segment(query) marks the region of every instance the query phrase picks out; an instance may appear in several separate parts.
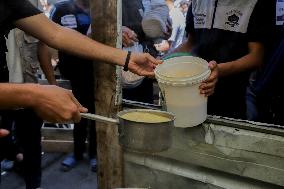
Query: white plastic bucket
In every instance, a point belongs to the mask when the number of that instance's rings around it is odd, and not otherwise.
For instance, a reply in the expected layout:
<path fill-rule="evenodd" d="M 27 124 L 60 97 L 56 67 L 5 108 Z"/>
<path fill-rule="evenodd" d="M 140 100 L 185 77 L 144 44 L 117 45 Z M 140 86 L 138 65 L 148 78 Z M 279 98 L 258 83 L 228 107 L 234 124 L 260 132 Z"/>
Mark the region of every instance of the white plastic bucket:
<path fill-rule="evenodd" d="M 197 57 L 189 56 L 179 56 L 181 57 L 176 57 L 165 60 L 164 63 L 158 66 L 155 71 L 155 75 L 164 98 L 165 102 L 166 110 L 175 114 L 176 115 L 175 126 L 178 127 L 193 127 L 198 125 L 202 123 L 206 120 L 207 116 L 207 97 L 200 94 L 199 85 L 204 81 L 210 76 L 211 72 L 208 66 L 208 62 L 203 59 Z"/>

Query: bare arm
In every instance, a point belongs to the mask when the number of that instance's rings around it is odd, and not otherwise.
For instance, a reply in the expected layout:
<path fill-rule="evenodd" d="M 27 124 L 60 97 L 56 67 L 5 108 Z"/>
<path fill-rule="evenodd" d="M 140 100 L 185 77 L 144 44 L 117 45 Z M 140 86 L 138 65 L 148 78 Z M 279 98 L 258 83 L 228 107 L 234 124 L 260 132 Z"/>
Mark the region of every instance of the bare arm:
<path fill-rule="evenodd" d="M 85 112 L 87 111 L 76 99 L 70 91 L 54 86 L 44 86 L 33 84 L 0 84 L 0 108 L 6 109 L 21 108 L 33 108 L 35 111 L 42 119 L 53 122 L 62 122 L 71 121 L 78 122 L 80 119 L 80 112 Z M 126 57 L 126 52 L 98 43 L 74 31 L 62 27 L 50 21 L 42 14 L 18 20 L 14 24 L 19 28 L 23 30 L 27 33 L 37 38 L 52 47 L 88 58 L 93 59 L 103 60 L 107 62 L 123 65 Z M 129 62 L 129 70 L 140 75 L 150 76 L 154 75 L 153 70 L 156 64 L 162 63 L 156 60 L 148 54 L 143 54 L 133 53 Z"/>
<path fill-rule="evenodd" d="M 42 70 L 49 83 L 49 84 L 53 85 L 57 85 L 56 79 L 55 78 L 53 69 L 51 61 L 51 55 L 49 49 L 49 47 L 44 44 L 40 42 L 39 41 L 38 48 L 38 59 Z"/>
<path fill-rule="evenodd" d="M 60 88 L 56 86 L 49 86 L 34 84 L 0 84 L 0 88 L 1 92 L 0 99 L 1 109 L 33 108 L 38 115 L 45 120 L 58 123 L 59 122 L 73 121 L 76 122 L 80 121 L 80 112 L 86 112 L 88 109 L 83 108 L 70 91 Z"/>
<path fill-rule="evenodd" d="M 73 30 L 66 28 L 60 26 L 51 21 L 42 14 L 22 19 L 15 22 L 16 26 L 26 32 L 42 41 L 51 47 L 90 59 L 95 60 L 101 60 L 109 63 L 113 63 L 118 65 L 123 66 L 126 58 L 127 52 L 114 48 L 105 45 L 95 41 Z M 156 60 L 148 54 L 133 53 L 130 60 L 129 66 L 129 70 L 140 75 L 152 76 L 154 75 L 153 70 L 156 64 L 162 63 L 160 61 Z"/>
<path fill-rule="evenodd" d="M 219 63 L 217 66 L 217 63 L 213 61 L 209 63 L 212 72 L 209 78 L 204 82 L 200 85 L 201 94 L 206 94 L 204 95 L 208 96 L 214 93 L 216 82 L 217 84 L 218 78 L 218 77 L 222 77 L 235 74 L 254 69 L 260 66 L 262 63 L 264 53 L 264 49 L 262 45 L 256 42 L 252 42 L 248 44 L 249 49 L 249 53 L 245 56 L 244 56 L 237 60 L 225 63 Z"/>
<path fill-rule="evenodd" d="M 235 74 L 242 72 L 251 70 L 255 69 L 260 66 L 261 66 L 263 59 L 264 53 L 264 49 L 263 45 L 257 42 L 251 42 L 248 44 L 249 52 L 246 56 L 241 57 L 241 58 L 234 61 L 224 63 L 220 63 L 218 64 L 219 72 L 220 77 L 222 77 Z"/>

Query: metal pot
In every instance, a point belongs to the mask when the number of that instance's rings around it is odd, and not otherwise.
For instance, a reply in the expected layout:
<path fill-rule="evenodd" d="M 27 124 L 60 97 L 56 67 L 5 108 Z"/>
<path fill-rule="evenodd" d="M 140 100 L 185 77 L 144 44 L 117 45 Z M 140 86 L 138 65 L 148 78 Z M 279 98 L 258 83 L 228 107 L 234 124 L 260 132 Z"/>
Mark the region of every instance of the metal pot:
<path fill-rule="evenodd" d="M 120 145 L 124 148 L 131 151 L 147 153 L 155 153 L 167 150 L 171 146 L 172 142 L 172 128 L 173 130 L 175 116 L 172 114 L 167 112 L 155 110 L 139 109 L 128 110 L 122 111 L 117 114 L 118 120 L 92 114 L 87 113 L 87 114 L 82 113 L 81 116 L 85 118 L 102 122 L 118 124 L 119 140 Z M 154 114 L 161 115 L 170 119 L 170 121 L 159 123 L 148 123 L 131 121 L 121 118 L 125 114 L 129 113 L 131 112 L 145 112 Z"/>

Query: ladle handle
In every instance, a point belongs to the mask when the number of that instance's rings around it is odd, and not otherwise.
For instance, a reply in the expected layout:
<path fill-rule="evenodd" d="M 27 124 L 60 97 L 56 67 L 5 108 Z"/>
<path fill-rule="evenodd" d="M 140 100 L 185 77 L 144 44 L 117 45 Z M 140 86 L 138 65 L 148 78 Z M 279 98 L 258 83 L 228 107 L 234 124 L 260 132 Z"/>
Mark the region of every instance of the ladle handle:
<path fill-rule="evenodd" d="M 109 123 L 118 124 L 119 122 L 118 120 L 102 116 L 94 114 L 88 113 L 80 113 L 81 117 L 84 118 L 97 121 L 105 123 Z"/>

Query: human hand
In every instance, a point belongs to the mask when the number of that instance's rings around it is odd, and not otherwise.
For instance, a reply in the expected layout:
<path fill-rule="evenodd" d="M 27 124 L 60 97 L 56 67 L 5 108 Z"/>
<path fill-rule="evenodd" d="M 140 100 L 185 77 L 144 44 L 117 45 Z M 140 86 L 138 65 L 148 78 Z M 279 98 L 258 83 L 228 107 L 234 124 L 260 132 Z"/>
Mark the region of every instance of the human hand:
<path fill-rule="evenodd" d="M 36 85 L 32 98 L 33 100 L 32 107 L 39 116 L 43 119 L 50 122 L 58 123 L 75 122 L 79 122 L 81 118 L 80 113 L 89 111 L 81 105 L 73 95 L 71 91 L 56 86 L 40 85 Z"/>
<path fill-rule="evenodd" d="M 9 133 L 9 131 L 4 129 L 0 129 L 0 138 L 2 138 L 8 135 Z"/>
<path fill-rule="evenodd" d="M 141 76 L 145 76 L 154 77 L 154 69 L 157 67 L 155 66 L 162 63 L 162 61 L 160 60 L 158 60 L 151 56 L 150 54 L 146 53 L 132 53 L 132 55 L 131 55 L 128 67 L 130 71 L 136 74 Z"/>
<path fill-rule="evenodd" d="M 167 40 L 163 40 L 160 44 L 154 44 L 155 47 L 157 51 L 164 52 L 168 51 L 170 49 L 170 45 L 168 41 Z"/>
<path fill-rule="evenodd" d="M 124 47 L 130 47 L 134 45 L 134 42 L 138 42 L 139 41 L 138 38 L 137 34 L 132 30 L 125 26 L 122 26 L 122 42 Z"/>
<path fill-rule="evenodd" d="M 211 61 L 210 63 L 209 61 L 209 68 L 211 69 L 211 73 L 208 79 L 203 82 L 202 83 L 199 88 L 200 89 L 200 93 L 205 95 L 207 97 L 213 94 L 215 89 L 216 84 L 218 80 L 219 72 L 217 63 L 215 61 Z"/>

